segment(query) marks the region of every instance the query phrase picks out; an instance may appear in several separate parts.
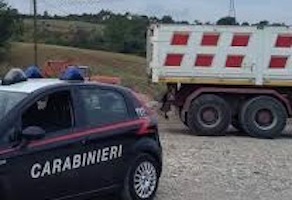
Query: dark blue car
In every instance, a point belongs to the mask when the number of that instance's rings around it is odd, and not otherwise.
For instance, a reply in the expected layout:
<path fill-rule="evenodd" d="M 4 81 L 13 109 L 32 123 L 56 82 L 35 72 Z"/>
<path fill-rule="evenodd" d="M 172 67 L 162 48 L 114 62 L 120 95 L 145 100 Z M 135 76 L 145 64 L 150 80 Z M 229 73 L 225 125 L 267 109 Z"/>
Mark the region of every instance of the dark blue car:
<path fill-rule="evenodd" d="M 128 200 L 150 200 L 154 198 L 157 189 L 162 168 L 162 151 L 159 139 L 156 120 L 131 90 L 122 87 L 95 83 L 87 82 L 67 76 L 64 80 L 39 78 L 35 79 L 27 78 L 21 70 L 13 70 L 2 80 L 0 87 L 0 200 L 35 200 L 80 199 L 110 192 L 120 193 L 122 198 Z"/>

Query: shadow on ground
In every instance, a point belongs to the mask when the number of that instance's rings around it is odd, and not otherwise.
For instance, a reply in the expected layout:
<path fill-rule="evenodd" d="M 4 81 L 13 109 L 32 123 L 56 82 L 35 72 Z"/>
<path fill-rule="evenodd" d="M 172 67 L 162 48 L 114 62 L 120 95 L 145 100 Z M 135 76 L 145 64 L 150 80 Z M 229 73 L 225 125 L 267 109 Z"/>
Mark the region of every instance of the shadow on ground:
<path fill-rule="evenodd" d="M 186 135 L 200 137 L 234 137 L 232 136 L 239 137 L 248 138 L 252 137 L 243 132 L 239 131 L 232 127 L 230 127 L 228 131 L 225 133 L 221 135 L 215 135 L 217 136 L 211 135 L 203 136 L 192 134 L 188 128 L 186 127 L 177 127 L 165 126 L 167 127 L 161 128 L 162 130 L 174 135 Z M 292 139 L 292 130 L 288 130 L 291 128 L 289 126 L 287 131 L 286 129 L 281 136 L 276 139 Z"/>

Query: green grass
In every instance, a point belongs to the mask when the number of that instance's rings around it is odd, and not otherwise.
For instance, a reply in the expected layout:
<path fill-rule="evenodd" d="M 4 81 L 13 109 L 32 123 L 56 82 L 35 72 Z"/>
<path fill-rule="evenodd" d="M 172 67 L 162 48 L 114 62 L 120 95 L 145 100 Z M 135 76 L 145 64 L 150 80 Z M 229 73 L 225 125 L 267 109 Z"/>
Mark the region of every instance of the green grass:
<path fill-rule="evenodd" d="M 98 30 L 102 31 L 104 27 L 103 25 L 85 22 L 77 21 L 56 20 L 53 19 L 48 19 L 44 20 L 38 20 L 38 24 L 39 28 L 46 28 L 51 31 L 63 31 L 65 32 L 69 30 L 70 29 L 78 28 L 78 27 L 88 31 L 94 30 Z M 24 27 L 27 28 L 33 28 L 33 20 L 31 19 L 25 19 L 24 22 Z"/>
<path fill-rule="evenodd" d="M 128 86 L 146 94 L 153 96 L 160 94 L 164 87 L 150 84 L 146 72 L 146 61 L 144 58 L 140 57 L 122 54 L 99 51 L 81 49 L 61 46 L 40 44 L 38 58 L 40 67 L 48 60 L 72 60 L 76 64 L 90 66 L 93 74 L 98 75 L 119 76 L 122 80 L 123 85 Z M 29 43 L 13 43 L 11 46 L 10 55 L 7 62 L 1 65 L 0 73 L 4 74 L 7 69 L 13 66 L 16 67 L 23 67 L 31 65 L 33 62 L 33 45 Z"/>
<path fill-rule="evenodd" d="M 38 20 L 37 24 L 38 28 L 39 35 L 39 41 L 42 42 L 46 41 L 47 38 L 53 35 L 56 37 L 60 37 L 64 39 L 68 39 L 73 38 L 77 30 L 81 30 L 86 32 L 89 34 L 95 33 L 96 34 L 102 34 L 104 29 L 104 25 L 97 24 L 85 22 L 77 21 L 57 20 L 50 19 L 46 20 Z M 23 34 L 21 37 L 21 41 L 28 42 L 32 42 L 33 40 L 33 20 L 31 19 L 24 19 L 23 23 L 24 25 L 23 30 Z"/>

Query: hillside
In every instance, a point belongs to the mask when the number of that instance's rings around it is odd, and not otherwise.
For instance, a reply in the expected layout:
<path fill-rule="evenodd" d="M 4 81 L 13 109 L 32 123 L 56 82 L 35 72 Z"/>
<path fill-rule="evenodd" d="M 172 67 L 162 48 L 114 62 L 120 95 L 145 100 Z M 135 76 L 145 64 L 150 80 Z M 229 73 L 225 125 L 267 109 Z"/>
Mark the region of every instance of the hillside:
<path fill-rule="evenodd" d="M 73 21 L 65 20 L 57 19 L 59 20 L 53 19 L 39 19 L 37 22 L 39 28 L 43 29 L 44 28 L 45 28 L 50 31 L 57 31 L 62 32 L 65 30 L 72 29 L 81 28 L 88 31 L 98 30 L 101 31 L 105 27 L 102 25 L 79 21 Z M 31 19 L 24 19 L 23 24 L 24 22 L 24 28 L 28 29 L 33 28 L 33 20 Z"/>
<path fill-rule="evenodd" d="M 72 40 L 76 40 L 79 34 L 84 34 L 88 37 L 94 37 L 97 35 L 103 35 L 104 26 L 98 24 L 90 23 L 79 21 L 72 21 L 57 19 L 59 20 L 49 19 L 40 19 L 37 21 L 38 33 L 38 41 L 40 42 L 53 44 L 62 42 L 69 45 Z M 20 41 L 27 42 L 33 42 L 33 19 L 23 19 L 23 35 L 19 39 Z"/>
<path fill-rule="evenodd" d="M 84 65 L 91 66 L 91 69 L 94 74 L 102 75 L 117 76 L 122 78 L 123 85 L 133 87 L 131 88 L 136 88 L 140 91 L 154 96 L 161 91 L 160 87 L 156 86 L 156 87 L 149 85 L 146 72 L 146 60 L 141 57 L 127 55 L 100 51 L 87 50 L 75 48 L 41 44 L 39 47 L 39 52 L 38 59 L 41 66 L 48 60 L 71 60 L 75 63 L 80 65 Z M 33 45 L 28 43 L 13 43 L 11 47 L 11 51 L 10 56 L 8 62 L 10 66 L 22 67 L 27 66 L 33 63 Z M 3 66 L 0 68 L 3 70 Z"/>
<path fill-rule="evenodd" d="M 37 41 L 40 43 L 73 47 L 95 50 L 103 50 L 111 52 L 124 53 L 141 56 L 145 56 L 146 52 L 146 33 L 149 22 L 149 18 L 136 16 L 130 17 L 126 15 L 116 15 L 108 12 L 104 12 L 97 16 L 81 16 L 71 17 L 67 16 L 43 19 L 37 19 Z M 26 18 L 24 17 L 16 26 L 12 41 L 19 42 L 32 43 L 34 38 L 34 25 L 32 18 Z"/>

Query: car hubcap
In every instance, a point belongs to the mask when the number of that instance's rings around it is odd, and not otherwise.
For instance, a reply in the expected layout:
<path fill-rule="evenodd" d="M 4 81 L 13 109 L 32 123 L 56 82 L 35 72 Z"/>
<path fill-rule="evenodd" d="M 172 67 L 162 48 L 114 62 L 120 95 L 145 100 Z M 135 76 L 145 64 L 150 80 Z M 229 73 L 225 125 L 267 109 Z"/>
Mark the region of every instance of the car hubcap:
<path fill-rule="evenodd" d="M 150 197 L 152 197 L 151 196 L 155 190 L 157 182 L 157 175 L 156 170 L 152 163 L 148 162 L 144 162 L 140 164 L 136 170 L 134 176 L 134 185 L 135 191 L 139 198 L 146 199 Z"/>

